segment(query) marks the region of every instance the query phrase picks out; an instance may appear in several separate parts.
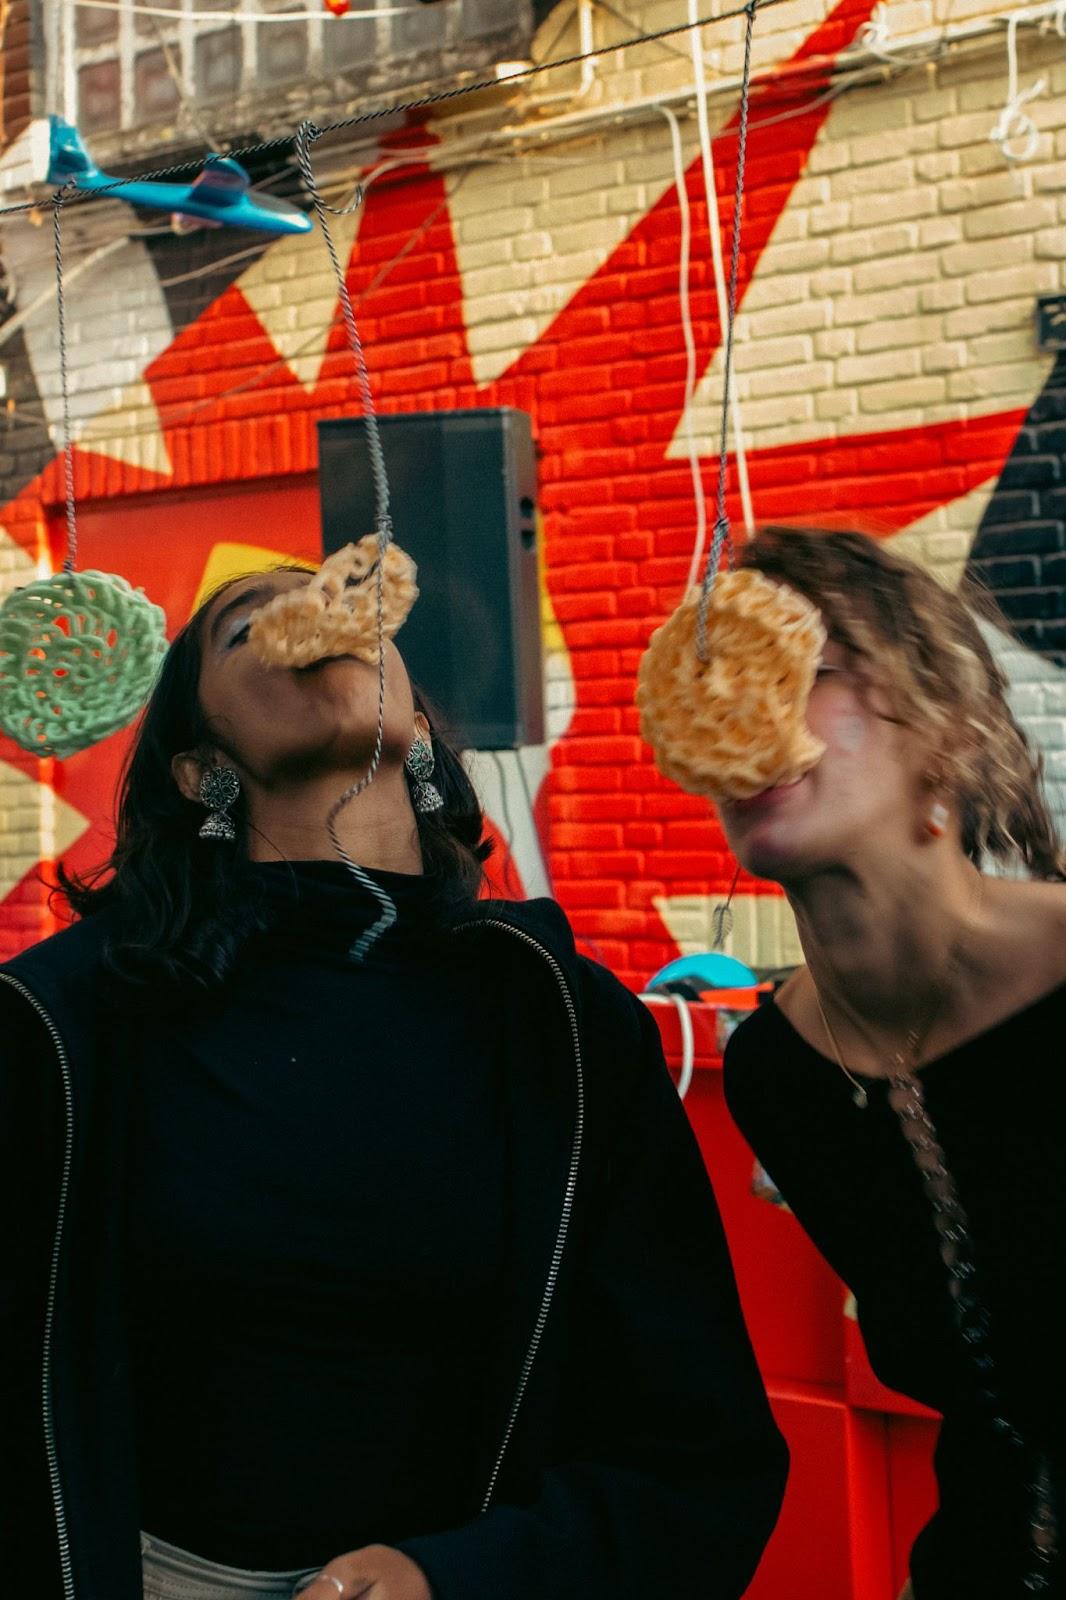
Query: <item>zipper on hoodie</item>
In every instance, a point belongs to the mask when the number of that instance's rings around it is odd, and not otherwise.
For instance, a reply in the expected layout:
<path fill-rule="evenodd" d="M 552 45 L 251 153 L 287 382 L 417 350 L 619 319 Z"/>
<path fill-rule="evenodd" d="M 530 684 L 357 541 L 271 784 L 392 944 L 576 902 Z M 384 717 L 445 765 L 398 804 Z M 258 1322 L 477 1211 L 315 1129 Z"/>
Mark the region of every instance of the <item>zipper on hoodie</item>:
<path fill-rule="evenodd" d="M 55 1427 L 51 1388 L 52 1347 L 58 1274 L 72 1170 L 74 1125 L 73 1116 L 73 1093 L 69 1062 L 61 1035 L 49 1013 L 28 987 L 7 974 L 0 974 L 0 979 L 9 985 L 26 1000 L 43 1023 L 55 1048 L 63 1089 L 65 1117 L 64 1153 L 55 1232 L 51 1257 L 46 1306 L 42 1364 L 42 1411 L 47 1463 L 58 1541 L 64 1600 L 75 1600 L 70 1544 L 55 1439 Z"/>
<path fill-rule="evenodd" d="M 531 935 L 501 919 L 484 919 L 460 925 L 459 932 L 492 926 L 535 951 L 551 969 L 567 1013 L 576 1070 L 576 1104 L 573 1137 L 561 1212 L 545 1285 L 532 1333 L 523 1359 L 504 1431 L 480 1506 L 482 1515 L 490 1508 L 544 1334 L 556 1290 L 569 1231 L 582 1154 L 585 1112 L 584 1073 L 576 1009 L 570 987 L 560 963 L 548 948 Z M 63 1040 L 51 1016 L 29 988 L 5 973 L 0 978 L 18 992 L 42 1020 L 55 1049 L 63 1087 L 65 1111 L 65 1145 L 58 1209 L 49 1276 L 42 1365 L 42 1408 L 47 1462 L 58 1538 L 64 1600 L 76 1600 L 68 1531 L 56 1449 L 51 1387 L 51 1362 L 57 1282 L 73 1160 L 73 1096 L 70 1066 Z"/>
<path fill-rule="evenodd" d="M 486 919 L 460 924 L 456 931 L 490 927 L 500 930 L 537 952 L 550 968 L 559 989 L 569 1021 L 576 1073 L 576 1105 L 573 1138 L 561 1213 L 542 1299 L 522 1364 L 502 1438 L 480 1507 L 481 1515 L 490 1508 L 542 1340 L 554 1298 L 569 1230 L 581 1159 L 584 1133 L 585 1105 L 584 1073 L 576 1008 L 567 978 L 559 962 L 549 949 L 531 935 L 503 920 Z"/>

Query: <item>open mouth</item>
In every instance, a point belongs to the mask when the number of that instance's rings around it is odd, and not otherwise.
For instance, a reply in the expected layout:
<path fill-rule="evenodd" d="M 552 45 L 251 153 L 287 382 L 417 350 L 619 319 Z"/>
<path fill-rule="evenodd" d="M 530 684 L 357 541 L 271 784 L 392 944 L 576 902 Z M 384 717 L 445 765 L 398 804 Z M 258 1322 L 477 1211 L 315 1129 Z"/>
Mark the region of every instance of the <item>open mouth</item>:
<path fill-rule="evenodd" d="M 305 666 L 294 668 L 296 672 L 300 674 L 312 673 L 322 667 L 340 661 L 360 662 L 360 664 L 366 665 L 358 656 L 352 653 L 338 653 L 321 657 Z"/>
<path fill-rule="evenodd" d="M 809 774 L 805 773 L 796 779 L 770 787 L 749 798 L 731 801 L 730 806 L 734 812 L 751 813 L 771 808 L 803 784 Z"/>

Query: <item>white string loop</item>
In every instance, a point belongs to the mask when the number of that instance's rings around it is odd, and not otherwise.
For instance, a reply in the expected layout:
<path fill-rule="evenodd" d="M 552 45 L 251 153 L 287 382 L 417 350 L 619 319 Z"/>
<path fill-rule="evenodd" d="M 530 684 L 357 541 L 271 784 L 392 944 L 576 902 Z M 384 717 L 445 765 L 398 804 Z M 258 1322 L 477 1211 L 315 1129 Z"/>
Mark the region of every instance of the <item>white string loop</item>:
<path fill-rule="evenodd" d="M 1040 78 L 1026 90 L 1018 91 L 1017 30 L 1020 23 L 1029 19 L 1020 13 L 1014 13 L 1007 20 L 1008 89 L 1006 102 L 990 134 L 991 140 L 998 145 L 1005 159 L 1014 163 L 1028 162 L 1036 153 L 1040 138 L 1039 129 L 1023 107 L 1044 92 L 1047 86 L 1045 78 Z M 1056 26 L 1061 34 L 1066 7 L 1059 6 L 1056 13 Z"/>

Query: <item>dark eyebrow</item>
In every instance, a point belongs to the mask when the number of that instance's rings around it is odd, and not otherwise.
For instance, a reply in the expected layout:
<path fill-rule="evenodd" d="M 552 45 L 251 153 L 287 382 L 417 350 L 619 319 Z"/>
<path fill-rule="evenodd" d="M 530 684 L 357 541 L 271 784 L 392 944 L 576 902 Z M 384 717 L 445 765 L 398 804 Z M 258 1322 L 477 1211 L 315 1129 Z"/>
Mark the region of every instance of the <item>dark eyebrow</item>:
<path fill-rule="evenodd" d="M 262 586 L 257 586 L 246 590 L 220 607 L 212 620 L 209 631 L 212 643 L 217 642 L 222 625 L 228 616 L 248 605 L 257 605 L 273 598 L 274 591 Z"/>

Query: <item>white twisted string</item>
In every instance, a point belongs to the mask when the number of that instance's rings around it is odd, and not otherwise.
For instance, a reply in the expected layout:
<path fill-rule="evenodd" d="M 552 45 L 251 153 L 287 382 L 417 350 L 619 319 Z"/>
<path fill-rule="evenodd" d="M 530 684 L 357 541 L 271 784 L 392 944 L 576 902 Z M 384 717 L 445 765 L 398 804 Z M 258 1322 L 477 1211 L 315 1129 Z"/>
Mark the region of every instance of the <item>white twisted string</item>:
<path fill-rule="evenodd" d="M 391 538 L 389 485 L 368 368 L 346 278 L 328 222 L 328 212 L 341 216 L 355 210 L 363 203 L 364 191 L 360 185 L 350 205 L 343 208 L 329 207 L 321 195 L 313 169 L 310 151 L 322 132 L 312 121 L 304 120 L 298 129 L 295 146 L 298 163 L 313 204 L 328 252 L 336 281 L 345 329 L 354 359 L 367 435 L 375 493 L 377 533 L 386 545 Z"/>
<path fill-rule="evenodd" d="M 62 207 L 72 184 L 67 184 L 53 195 L 53 232 L 62 413 L 62 451 L 64 462 L 66 525 L 66 554 L 62 569 L 68 573 L 74 570 L 77 553 L 77 523 L 71 431 L 65 307 L 64 274 L 61 217 Z"/>
<path fill-rule="evenodd" d="M 375 742 L 367 771 L 338 798 L 327 816 L 327 828 L 334 850 L 362 888 L 370 894 L 380 907 L 380 917 L 355 940 L 348 953 L 353 961 L 362 963 L 375 943 L 392 927 L 398 917 L 395 902 L 355 860 L 341 841 L 337 824 L 343 810 L 370 787 L 378 772 L 383 751 L 386 672 L 383 596 L 384 558 L 392 537 L 389 483 L 368 368 L 346 278 L 328 222 L 327 212 L 344 216 L 363 203 L 364 193 L 361 185 L 348 207 L 329 207 L 321 195 L 311 161 L 311 146 L 322 134 L 314 123 L 306 120 L 300 125 L 295 142 L 297 159 L 325 241 L 337 287 L 346 333 L 355 364 L 365 422 L 375 497 L 375 530 L 377 538 L 376 595 L 376 623 L 378 658 L 378 694 Z"/>

